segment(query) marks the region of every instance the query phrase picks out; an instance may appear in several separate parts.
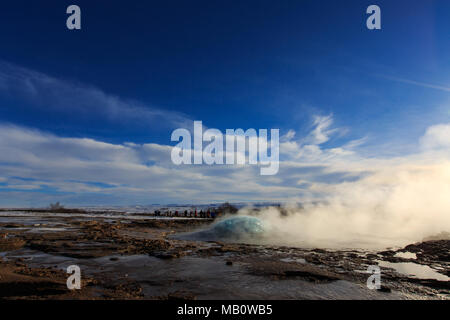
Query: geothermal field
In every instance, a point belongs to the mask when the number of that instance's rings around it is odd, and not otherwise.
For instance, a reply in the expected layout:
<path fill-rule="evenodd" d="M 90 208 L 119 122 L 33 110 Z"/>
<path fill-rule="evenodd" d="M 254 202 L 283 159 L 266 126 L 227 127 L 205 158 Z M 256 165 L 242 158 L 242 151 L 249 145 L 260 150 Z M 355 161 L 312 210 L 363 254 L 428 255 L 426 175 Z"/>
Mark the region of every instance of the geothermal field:
<path fill-rule="evenodd" d="M 236 214 L 227 213 L 215 218 L 155 216 L 153 212 L 136 212 L 73 210 L 65 212 L 38 210 L 5 210 L 0 213 L 0 298 L 5 299 L 187 299 L 446 299 L 450 298 L 449 258 L 450 244 L 449 234 L 444 232 L 415 243 L 387 248 L 383 247 L 386 239 L 376 243 L 365 243 L 356 237 L 353 243 L 347 239 L 327 245 L 324 238 L 320 245 L 318 239 L 310 240 L 286 239 L 274 238 L 276 224 L 273 219 L 271 225 L 263 217 L 265 210 L 278 213 L 278 219 L 289 219 L 290 212 L 273 207 L 260 209 L 242 209 Z M 69 290 L 67 284 L 67 268 L 72 265 L 80 266 L 81 282 L 79 290 Z M 379 266 L 381 271 L 381 286 L 373 291 L 368 288 L 369 266 Z"/>

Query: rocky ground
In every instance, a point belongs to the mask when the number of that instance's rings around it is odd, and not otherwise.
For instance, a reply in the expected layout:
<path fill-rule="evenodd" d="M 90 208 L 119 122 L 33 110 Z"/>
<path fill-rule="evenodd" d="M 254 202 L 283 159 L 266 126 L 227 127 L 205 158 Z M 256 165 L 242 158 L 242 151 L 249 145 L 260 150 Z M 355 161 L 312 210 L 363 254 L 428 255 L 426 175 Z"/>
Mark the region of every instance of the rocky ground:
<path fill-rule="evenodd" d="M 276 247 L 219 242 L 176 240 L 170 235 L 198 229 L 213 222 L 207 219 L 176 219 L 136 220 L 97 218 L 83 218 L 82 214 L 71 217 L 53 217 L 50 213 L 40 224 L 18 219 L 10 219 L 6 222 L 0 222 L 0 298 L 7 299 L 220 299 L 234 298 L 279 299 L 450 299 L 450 240 L 440 238 L 410 245 L 402 249 L 373 252 L 358 250 L 340 250 L 306 249 L 290 247 Z M 81 290 L 69 290 L 66 285 L 67 275 L 65 268 L 73 263 L 81 266 L 83 276 Z M 366 271 L 369 265 L 381 266 L 382 285 L 379 290 L 369 290 L 366 286 L 368 275 Z M 426 270 L 426 275 L 408 275 L 395 266 L 412 266 Z"/>

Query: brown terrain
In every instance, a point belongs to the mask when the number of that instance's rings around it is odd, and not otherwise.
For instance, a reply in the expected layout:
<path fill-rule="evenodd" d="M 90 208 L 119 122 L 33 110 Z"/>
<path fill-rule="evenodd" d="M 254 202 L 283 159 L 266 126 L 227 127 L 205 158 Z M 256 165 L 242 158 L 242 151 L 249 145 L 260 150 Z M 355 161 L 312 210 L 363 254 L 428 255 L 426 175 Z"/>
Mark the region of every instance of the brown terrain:
<path fill-rule="evenodd" d="M 173 235 L 205 227 L 212 223 L 212 219 L 152 219 L 138 220 L 83 217 L 83 213 L 74 212 L 73 216 L 57 217 L 48 212 L 39 224 L 18 219 L 0 223 L 0 299 L 272 299 L 450 299 L 450 240 L 440 237 L 427 241 L 410 245 L 402 249 L 373 252 L 358 250 L 332 250 L 256 245 L 215 241 L 174 240 Z M 66 285 L 67 278 L 66 267 L 73 264 L 79 265 L 82 271 L 81 290 L 69 290 Z M 378 290 L 367 290 L 366 282 L 369 275 L 365 272 L 369 265 L 380 265 L 382 272 L 382 287 Z M 405 274 L 393 269 L 392 265 L 411 265 L 423 268 L 435 275 L 424 277 Z M 415 257 L 401 255 L 401 253 L 415 254 Z"/>

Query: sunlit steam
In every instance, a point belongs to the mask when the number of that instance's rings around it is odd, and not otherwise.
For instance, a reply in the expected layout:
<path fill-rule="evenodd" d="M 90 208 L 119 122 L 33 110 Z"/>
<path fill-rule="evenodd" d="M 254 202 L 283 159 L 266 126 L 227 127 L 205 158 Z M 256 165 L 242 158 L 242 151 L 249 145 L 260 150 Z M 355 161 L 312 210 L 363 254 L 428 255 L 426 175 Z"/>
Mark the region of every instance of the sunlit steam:
<path fill-rule="evenodd" d="M 256 214 L 264 222 L 268 229 L 266 236 L 263 241 L 273 244 L 287 245 L 316 246 L 335 248 L 343 247 L 362 248 L 376 248 L 405 245 L 444 231 L 450 231 L 450 162 L 442 161 L 432 165 L 405 165 L 387 166 L 355 182 L 348 182 L 335 185 L 318 185 L 316 188 L 325 194 L 324 200 L 317 203 L 309 203 L 287 208 L 268 208 L 256 213 L 250 209 L 242 209 L 239 214 Z"/>

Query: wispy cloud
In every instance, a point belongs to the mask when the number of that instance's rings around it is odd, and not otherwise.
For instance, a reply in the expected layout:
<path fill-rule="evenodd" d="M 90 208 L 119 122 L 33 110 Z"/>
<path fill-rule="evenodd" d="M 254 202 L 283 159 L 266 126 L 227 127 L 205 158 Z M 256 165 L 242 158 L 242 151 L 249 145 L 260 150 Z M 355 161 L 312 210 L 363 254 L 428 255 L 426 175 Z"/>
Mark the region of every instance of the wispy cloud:
<path fill-rule="evenodd" d="M 382 77 L 389 80 L 407 84 L 415 85 L 416 86 L 438 90 L 446 92 L 450 92 L 450 86 L 432 84 L 432 83 L 423 82 L 412 80 L 396 77 L 383 75 Z"/>
<path fill-rule="evenodd" d="M 194 202 L 207 202 L 213 200 L 280 200 L 291 197 L 296 197 L 306 192 L 303 185 L 298 185 L 298 180 L 319 181 L 341 181 L 345 174 L 334 175 L 323 164 L 333 158 L 345 156 L 334 149 L 323 149 L 309 150 L 292 141 L 283 143 L 280 150 L 283 163 L 283 168 L 275 178 L 260 177 L 259 167 L 246 165 L 242 166 L 176 166 L 171 163 L 171 146 L 152 143 L 140 144 L 129 142 L 122 144 L 113 144 L 86 138 L 66 138 L 28 128 L 8 125 L 0 125 L 0 169 L 3 179 L 3 190 L 22 190 L 25 183 L 12 177 L 31 179 L 28 184 L 33 185 L 33 191 L 40 191 L 44 193 L 68 193 L 85 196 L 92 194 L 117 196 L 119 200 L 127 196 L 127 203 L 132 203 L 141 199 L 153 202 L 169 201 Z M 310 162 L 314 162 L 315 170 L 304 170 L 311 166 Z M 293 130 L 287 137 L 293 138 Z M 294 148 L 290 149 L 288 143 L 292 143 Z M 35 201 L 40 202 L 38 194 Z"/>
<path fill-rule="evenodd" d="M 302 144 L 315 145 L 319 145 L 328 142 L 333 135 L 341 135 L 345 134 L 346 130 L 345 128 L 334 127 L 333 125 L 334 119 L 332 114 L 325 116 L 314 116 L 312 127 L 311 131 L 306 137 L 302 139 Z"/>
<path fill-rule="evenodd" d="M 364 143 L 364 139 L 347 142 L 339 146 L 330 147 L 314 144 L 303 144 L 295 139 L 294 131 L 290 132 L 280 146 L 280 169 L 278 175 L 271 177 L 260 176 L 258 166 L 193 166 L 186 165 L 176 166 L 170 161 L 171 146 L 153 143 L 143 144 L 132 143 L 114 144 L 87 138 L 67 138 L 28 128 L 8 125 L 0 125 L 0 192 L 8 192 L 9 197 L 1 197 L 0 206 L 23 201 L 30 205 L 45 205 L 44 201 L 60 200 L 68 204 L 88 204 L 93 203 L 118 204 L 175 202 L 194 203 L 220 201 L 250 201 L 254 200 L 281 201 L 296 199 L 303 201 L 321 199 L 336 185 L 348 183 L 395 167 L 404 170 L 450 158 L 448 143 L 450 139 L 448 125 L 431 127 L 421 140 L 422 145 L 433 147 L 420 150 L 418 142 L 418 154 L 394 158 L 366 158 L 359 153 L 359 147 Z M 325 130 L 329 139 L 333 133 L 339 135 L 329 126 Z M 317 128 L 313 127 L 307 136 L 317 135 Z M 316 121 L 319 126 L 324 121 Z"/>
<path fill-rule="evenodd" d="M 184 126 L 190 121 L 188 116 L 181 113 L 162 109 L 136 101 L 123 99 L 117 96 L 105 92 L 98 88 L 67 80 L 58 78 L 33 70 L 15 65 L 4 61 L 0 61 L 0 94 L 12 96 L 17 99 L 27 100 L 31 106 L 38 108 L 42 111 L 74 116 L 79 116 L 101 121 L 108 121 L 114 123 L 133 123 L 133 125 L 148 125 L 174 127 Z"/>

